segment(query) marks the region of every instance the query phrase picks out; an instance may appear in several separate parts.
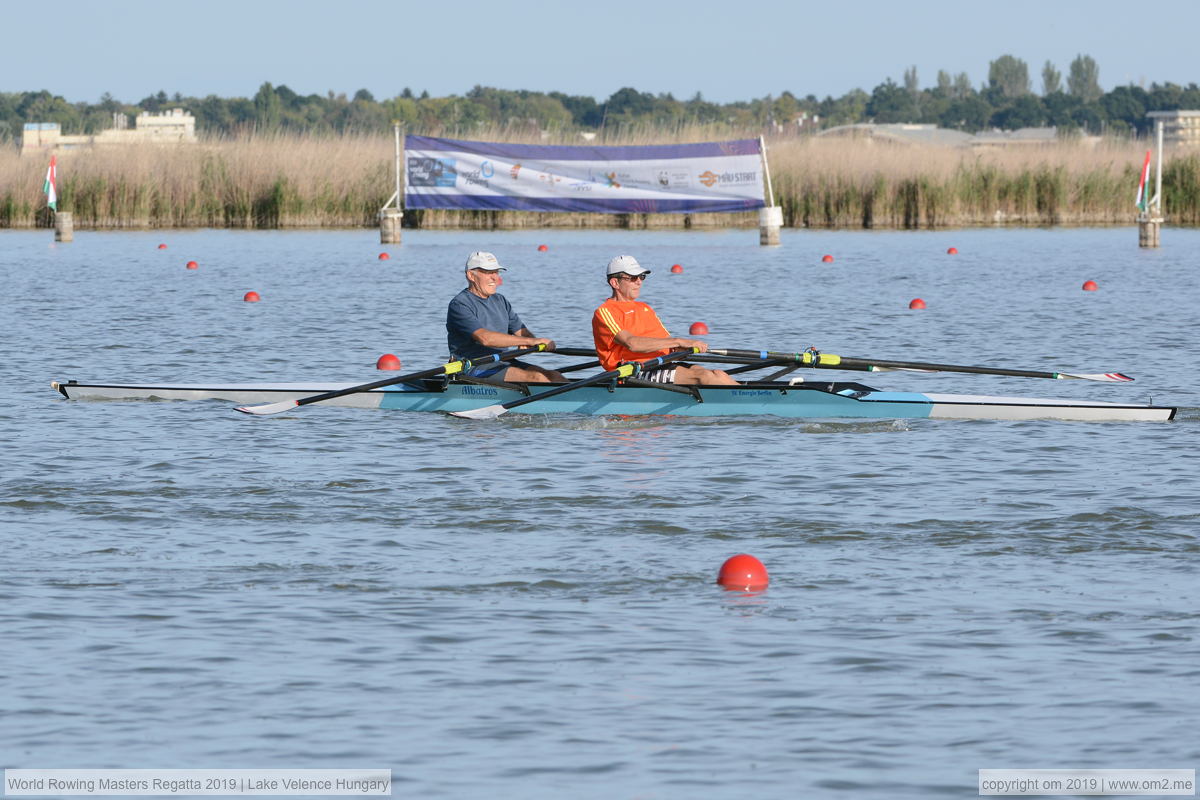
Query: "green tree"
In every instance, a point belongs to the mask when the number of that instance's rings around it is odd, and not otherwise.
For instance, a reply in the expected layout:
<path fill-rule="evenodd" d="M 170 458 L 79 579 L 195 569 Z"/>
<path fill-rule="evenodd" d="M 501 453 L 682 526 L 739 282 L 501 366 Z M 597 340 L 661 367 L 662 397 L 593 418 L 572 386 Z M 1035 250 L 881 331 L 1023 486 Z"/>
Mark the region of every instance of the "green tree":
<path fill-rule="evenodd" d="M 1044 125 L 1046 117 L 1044 108 L 1039 98 L 1031 94 L 1027 94 L 1016 98 L 1009 104 L 993 113 L 990 121 L 993 126 L 1007 130 L 1014 130 L 1027 127 L 1038 127 Z"/>
<path fill-rule="evenodd" d="M 271 83 L 265 82 L 260 87 L 253 100 L 255 124 L 260 131 L 271 132 L 278 130 L 282 117 L 282 104 Z"/>
<path fill-rule="evenodd" d="M 966 98 L 974 94 L 974 89 L 966 72 L 961 72 L 954 78 L 954 97 L 959 98 Z"/>
<path fill-rule="evenodd" d="M 904 71 L 904 85 L 906 90 L 915 98 L 919 95 L 920 90 L 916 64 Z"/>
<path fill-rule="evenodd" d="M 1010 55 L 1003 55 L 989 64 L 989 74 L 988 79 L 990 87 L 999 89 L 1004 97 L 1013 98 L 1029 93 L 1030 89 L 1030 83 L 1027 64 L 1023 61 Z"/>
<path fill-rule="evenodd" d="M 993 110 L 990 105 L 977 95 L 971 95 L 951 102 L 949 106 L 939 119 L 939 124 L 943 127 L 961 130 L 967 132 L 975 132 L 987 127 L 990 118 Z"/>
<path fill-rule="evenodd" d="M 952 77 L 946 70 L 939 70 L 937 74 L 936 87 L 935 91 L 943 97 L 949 98 L 953 97 L 954 86 Z"/>
<path fill-rule="evenodd" d="M 1085 104 L 1092 103 L 1098 100 L 1103 93 L 1099 85 L 1099 72 L 1097 63 L 1090 56 L 1079 54 L 1070 64 L 1067 82 L 1069 94 L 1078 97 Z"/>
<path fill-rule="evenodd" d="M 1042 95 L 1047 96 L 1061 91 L 1062 87 L 1061 72 L 1057 70 L 1051 62 L 1047 60 L 1044 65 L 1042 72 Z"/>
<path fill-rule="evenodd" d="M 899 86 L 889 78 L 874 89 L 866 109 L 867 117 L 878 123 L 890 123 L 915 122 L 919 116 L 913 96 L 905 89 Z"/>

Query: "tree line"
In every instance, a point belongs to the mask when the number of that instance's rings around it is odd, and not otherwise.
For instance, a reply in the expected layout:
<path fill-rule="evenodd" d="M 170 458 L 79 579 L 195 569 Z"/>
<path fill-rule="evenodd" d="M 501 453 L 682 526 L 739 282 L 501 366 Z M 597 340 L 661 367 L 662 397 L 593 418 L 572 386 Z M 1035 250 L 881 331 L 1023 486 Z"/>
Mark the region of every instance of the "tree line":
<path fill-rule="evenodd" d="M 1151 128 L 1146 111 L 1200 108 L 1200 89 L 1195 82 L 1182 86 L 1172 83 L 1118 86 L 1105 93 L 1100 87 L 1098 64 L 1082 53 L 1070 63 L 1066 77 L 1048 60 L 1041 70 L 1040 93 L 1035 92 L 1026 62 L 1007 54 L 990 62 L 987 80 L 976 88 L 965 73 L 937 72 L 935 84 L 922 89 L 915 65 L 904 71 L 902 84 L 888 78 L 869 93 L 857 88 L 838 98 L 795 95 L 789 91 L 757 99 L 722 104 L 705 100 L 699 91 L 689 99 L 622 88 L 603 101 L 584 96 L 476 86 L 461 96 L 435 97 L 406 88 L 393 98 L 378 100 L 368 91 L 301 95 L 284 85 L 263 84 L 252 98 L 188 97 L 160 92 L 128 105 L 106 93 L 98 103 L 72 102 L 47 91 L 0 93 L 0 142 L 17 142 L 26 122 L 55 122 L 68 134 L 91 134 L 112 127 L 114 114 L 132 115 L 180 107 L 194 115 L 201 136 L 238 136 L 249 132 L 323 134 L 387 132 L 395 119 L 410 133 L 460 135 L 501 130 L 516 133 L 591 131 L 621 135 L 640 130 L 676 130 L 689 126 L 712 126 L 744 131 L 800 132 L 854 123 L 929 123 L 970 133 L 991 129 L 1055 126 L 1065 134 L 1145 135 Z"/>

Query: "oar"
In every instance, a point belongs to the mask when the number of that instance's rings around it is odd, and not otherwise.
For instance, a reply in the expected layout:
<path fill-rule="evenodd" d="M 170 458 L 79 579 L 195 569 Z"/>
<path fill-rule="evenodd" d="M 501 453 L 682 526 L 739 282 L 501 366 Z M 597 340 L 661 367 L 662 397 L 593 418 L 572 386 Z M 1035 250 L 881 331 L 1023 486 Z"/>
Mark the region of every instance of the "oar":
<path fill-rule="evenodd" d="M 1079 374 L 952 365 L 932 363 L 851 358 L 811 350 L 800 353 L 792 353 L 744 350 L 710 349 L 709 353 L 747 359 L 782 359 L 814 367 L 825 368 L 870 371 L 901 370 L 938 371 L 1053 379 L 1079 379 L 1104 382 L 1129 382 L 1135 379 L 1120 373 Z"/>
<path fill-rule="evenodd" d="M 425 378 L 458 373 L 477 366 L 502 361 L 507 361 L 528 354 L 545 350 L 544 343 L 533 347 L 466 360 L 453 361 L 428 370 L 380 380 L 298 399 L 292 399 L 264 405 L 236 407 L 237 411 L 257 415 L 268 415 L 278 413 L 309 404 L 332 399 L 354 393 Z"/>
<path fill-rule="evenodd" d="M 650 359 L 646 361 L 623 364 L 616 369 L 512 401 L 471 410 L 448 412 L 455 416 L 471 419 L 492 419 L 500 416 L 517 407 L 588 386 L 616 379 L 627 378 L 642 372 L 685 357 L 694 355 L 699 352 L 697 348 L 689 348 L 685 350 Z"/>

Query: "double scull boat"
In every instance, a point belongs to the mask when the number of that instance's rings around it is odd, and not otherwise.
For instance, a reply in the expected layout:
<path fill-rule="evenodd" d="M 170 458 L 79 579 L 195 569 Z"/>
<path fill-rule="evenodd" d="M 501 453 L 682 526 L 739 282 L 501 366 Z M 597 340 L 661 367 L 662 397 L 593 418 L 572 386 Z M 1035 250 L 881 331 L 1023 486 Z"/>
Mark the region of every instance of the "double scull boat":
<path fill-rule="evenodd" d="M 519 411 L 530 414 L 567 413 L 589 415 L 667 415 L 690 416 L 761 415 L 809 419 L 952 419 L 1122 421 L 1169 421 L 1176 415 L 1174 407 L 1094 401 L 932 393 L 882 391 L 856 382 L 823 381 L 806 378 L 801 381 L 747 381 L 737 386 L 713 386 L 693 389 L 625 382 L 587 386 L 522 405 Z M 406 411 L 461 412 L 536 396 L 555 387 L 551 384 L 508 384 L 494 381 L 426 378 L 414 382 L 351 392 L 316 404 Z M 238 404 L 279 403 L 354 388 L 352 383 L 109 383 L 69 380 L 51 384 L 64 398 L 124 400 L 218 400 Z"/>

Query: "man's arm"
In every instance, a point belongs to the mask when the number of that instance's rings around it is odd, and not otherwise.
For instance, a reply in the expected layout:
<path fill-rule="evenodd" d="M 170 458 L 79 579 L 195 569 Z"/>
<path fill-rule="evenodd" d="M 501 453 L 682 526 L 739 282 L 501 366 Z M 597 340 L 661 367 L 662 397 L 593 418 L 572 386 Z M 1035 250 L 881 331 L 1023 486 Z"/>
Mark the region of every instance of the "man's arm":
<path fill-rule="evenodd" d="M 547 350 L 554 350 L 555 344 L 552 339 L 536 337 L 526 328 L 523 327 L 514 334 L 508 334 L 481 328 L 472 331 L 472 338 L 478 343 L 487 347 L 496 348 L 518 346 L 527 347 L 539 344 L 545 344 Z"/>
<path fill-rule="evenodd" d="M 613 335 L 616 341 L 629 350 L 640 353 L 693 348 L 699 348 L 699 353 L 707 352 L 708 347 L 706 342 L 698 340 L 680 337 L 657 337 L 637 336 L 626 330 L 622 330 Z"/>

